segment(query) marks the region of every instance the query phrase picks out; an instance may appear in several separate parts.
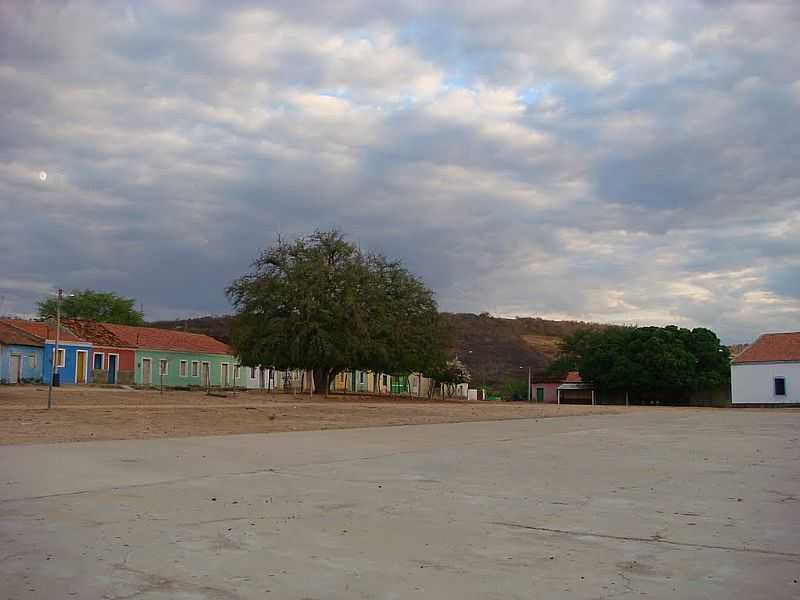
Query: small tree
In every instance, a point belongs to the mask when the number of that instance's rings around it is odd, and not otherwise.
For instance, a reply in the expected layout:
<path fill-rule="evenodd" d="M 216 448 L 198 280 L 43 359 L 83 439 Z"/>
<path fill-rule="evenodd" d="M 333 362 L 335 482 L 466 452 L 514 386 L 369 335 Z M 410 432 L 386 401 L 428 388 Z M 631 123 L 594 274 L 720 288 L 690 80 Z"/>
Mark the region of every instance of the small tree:
<path fill-rule="evenodd" d="M 429 399 L 432 398 L 434 391 L 437 387 L 441 389 L 443 395 L 450 397 L 454 395 L 456 387 L 461 384 L 471 382 L 471 374 L 465 365 L 457 358 L 448 360 L 432 371 L 429 376 L 434 381 L 429 390 Z"/>
<path fill-rule="evenodd" d="M 130 325 L 140 325 L 144 323 L 143 314 L 135 309 L 135 299 L 122 297 L 112 292 L 102 292 L 89 289 L 83 290 L 74 290 L 62 300 L 61 313 L 64 318 L 73 319 L 81 319 L 102 322 Z M 57 310 L 57 298 L 46 298 L 38 302 L 38 315 L 43 318 L 55 318 Z"/>

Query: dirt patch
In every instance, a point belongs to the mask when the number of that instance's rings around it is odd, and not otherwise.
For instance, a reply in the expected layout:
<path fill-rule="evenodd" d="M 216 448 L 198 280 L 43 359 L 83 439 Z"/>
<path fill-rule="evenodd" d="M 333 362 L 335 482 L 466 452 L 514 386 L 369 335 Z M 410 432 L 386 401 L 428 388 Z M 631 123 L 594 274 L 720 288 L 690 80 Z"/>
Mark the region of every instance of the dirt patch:
<path fill-rule="evenodd" d="M 410 398 L 335 396 L 327 398 L 246 392 L 231 393 L 225 398 L 209 396 L 202 392 L 172 391 L 161 394 L 156 391 L 134 391 L 82 388 L 61 388 L 55 391 L 55 408 L 47 410 L 47 389 L 41 387 L 9 386 L 0 388 L 0 444 L 32 443 L 192 436 L 292 431 L 510 419 L 618 413 L 628 409 L 620 407 L 563 406 L 514 403 L 439 401 Z"/>

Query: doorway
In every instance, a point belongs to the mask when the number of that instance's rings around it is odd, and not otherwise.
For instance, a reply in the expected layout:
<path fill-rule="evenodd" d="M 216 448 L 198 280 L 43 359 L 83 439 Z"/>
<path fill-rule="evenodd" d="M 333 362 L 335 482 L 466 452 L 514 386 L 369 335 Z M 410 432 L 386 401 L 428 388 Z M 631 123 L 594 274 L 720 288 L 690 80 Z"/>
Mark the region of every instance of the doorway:
<path fill-rule="evenodd" d="M 142 377 L 142 384 L 146 385 L 150 385 L 152 382 L 152 362 L 150 358 L 143 358 L 141 363 Z"/>
<path fill-rule="evenodd" d="M 108 354 L 108 371 L 107 382 L 110 384 L 116 384 L 117 380 L 117 355 L 113 354 Z"/>
<path fill-rule="evenodd" d="M 210 387 L 210 362 L 202 362 L 201 378 L 203 387 Z"/>
<path fill-rule="evenodd" d="M 221 387 L 228 387 L 228 379 L 229 367 L 228 363 L 221 363 Z"/>
<path fill-rule="evenodd" d="M 88 357 L 88 351 L 77 350 L 76 353 L 76 360 L 75 383 L 78 384 L 85 384 L 86 382 L 87 361 Z"/>
<path fill-rule="evenodd" d="M 21 378 L 21 374 L 22 356 L 19 354 L 11 354 L 10 359 L 10 383 L 19 383 Z"/>

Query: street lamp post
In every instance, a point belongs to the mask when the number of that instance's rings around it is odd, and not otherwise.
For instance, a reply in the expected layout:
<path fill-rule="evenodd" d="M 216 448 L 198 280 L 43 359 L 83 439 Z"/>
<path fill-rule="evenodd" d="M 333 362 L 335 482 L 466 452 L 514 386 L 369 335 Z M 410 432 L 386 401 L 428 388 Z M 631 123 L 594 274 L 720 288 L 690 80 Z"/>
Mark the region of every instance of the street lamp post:
<path fill-rule="evenodd" d="M 57 322 L 55 347 L 51 359 L 51 370 L 48 388 L 48 409 L 52 409 L 52 395 L 53 381 L 57 373 L 58 367 L 58 354 L 60 342 L 60 327 L 61 305 L 63 294 L 63 289 L 59 288 L 58 290 L 57 303 Z"/>
<path fill-rule="evenodd" d="M 530 404 L 531 400 L 531 368 L 529 365 L 527 368 L 527 375 L 528 373 L 527 382 L 527 400 Z M 520 366 L 519 369 L 523 369 L 526 367 Z"/>

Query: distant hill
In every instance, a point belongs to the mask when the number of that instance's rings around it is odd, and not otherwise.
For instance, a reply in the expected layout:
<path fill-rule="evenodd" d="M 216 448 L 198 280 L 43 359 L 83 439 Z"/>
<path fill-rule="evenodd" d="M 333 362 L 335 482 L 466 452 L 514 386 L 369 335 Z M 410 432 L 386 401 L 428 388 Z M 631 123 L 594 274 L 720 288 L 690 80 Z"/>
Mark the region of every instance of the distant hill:
<path fill-rule="evenodd" d="M 485 314 L 478 315 L 465 313 L 443 313 L 451 328 L 453 339 L 453 351 L 471 370 L 474 385 L 495 388 L 507 382 L 526 378 L 529 365 L 534 374 L 543 372 L 558 354 L 560 340 L 580 330 L 606 327 L 605 325 L 576 321 L 557 321 L 538 318 L 498 318 Z"/>
<path fill-rule="evenodd" d="M 558 353 L 558 345 L 561 339 L 583 329 L 602 328 L 606 325 L 575 321 L 557 321 L 538 318 L 496 318 L 487 314 L 443 313 L 452 333 L 452 352 L 468 366 L 473 375 L 473 384 L 477 386 L 496 387 L 508 382 L 525 378 L 529 365 L 534 373 L 543 372 Z M 231 316 L 208 316 L 182 320 L 152 322 L 150 326 L 207 334 L 226 343 L 230 341 Z"/>

